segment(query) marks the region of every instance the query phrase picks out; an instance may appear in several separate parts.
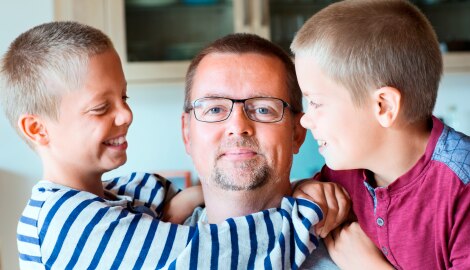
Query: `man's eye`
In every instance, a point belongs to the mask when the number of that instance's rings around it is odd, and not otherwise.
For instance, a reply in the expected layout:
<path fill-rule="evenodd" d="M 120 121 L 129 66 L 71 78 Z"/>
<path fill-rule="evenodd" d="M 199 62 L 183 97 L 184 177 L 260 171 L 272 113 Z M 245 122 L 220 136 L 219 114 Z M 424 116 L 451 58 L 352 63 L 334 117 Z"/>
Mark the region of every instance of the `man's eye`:
<path fill-rule="evenodd" d="M 255 110 L 257 114 L 270 114 L 271 112 L 271 110 L 265 107 L 259 107 L 261 108 L 256 108 L 256 110 Z"/>
<path fill-rule="evenodd" d="M 221 107 L 211 107 L 206 109 L 204 114 L 219 114 L 223 112 L 223 108 Z"/>
<path fill-rule="evenodd" d="M 127 102 L 127 101 L 129 98 L 129 96 L 125 95 L 123 97 L 122 95 L 122 100 Z"/>

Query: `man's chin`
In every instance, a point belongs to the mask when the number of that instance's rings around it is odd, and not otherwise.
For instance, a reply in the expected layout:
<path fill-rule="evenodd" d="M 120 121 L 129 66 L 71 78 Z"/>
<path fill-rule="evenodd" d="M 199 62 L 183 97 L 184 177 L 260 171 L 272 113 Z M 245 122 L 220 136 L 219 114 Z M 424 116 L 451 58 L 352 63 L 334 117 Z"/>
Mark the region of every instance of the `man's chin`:
<path fill-rule="evenodd" d="M 243 191 L 253 190 L 259 188 L 263 186 L 268 182 L 269 176 L 269 169 L 265 166 L 256 167 L 248 166 L 236 166 L 238 167 L 226 168 L 216 168 L 212 177 L 213 181 L 217 184 L 218 187 L 225 190 L 240 191 L 245 190 Z"/>

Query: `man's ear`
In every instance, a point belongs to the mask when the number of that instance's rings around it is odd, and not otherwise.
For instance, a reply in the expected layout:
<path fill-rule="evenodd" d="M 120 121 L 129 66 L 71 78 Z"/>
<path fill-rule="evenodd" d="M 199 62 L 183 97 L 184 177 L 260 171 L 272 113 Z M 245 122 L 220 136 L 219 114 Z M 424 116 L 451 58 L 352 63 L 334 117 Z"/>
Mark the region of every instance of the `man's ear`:
<path fill-rule="evenodd" d="M 396 120 L 400 111 L 401 107 L 401 92 L 397 89 L 393 87 L 383 87 L 376 90 L 373 95 L 375 105 L 374 108 L 374 112 L 377 119 L 381 126 L 386 127 L 390 127 Z"/>
<path fill-rule="evenodd" d="M 188 113 L 183 112 L 182 117 L 181 115 L 182 133 L 183 140 L 185 147 L 186 153 L 189 154 L 190 154 L 190 141 L 189 128 L 190 123 L 189 123 L 191 115 Z"/>
<path fill-rule="evenodd" d="M 49 143 L 49 139 L 47 129 L 45 124 L 43 120 L 37 115 L 25 114 L 26 115 L 21 115 L 18 121 L 18 125 L 19 129 L 23 134 L 33 145 L 46 145 Z"/>
<path fill-rule="evenodd" d="M 298 114 L 294 116 L 294 125 L 293 144 L 293 153 L 295 154 L 299 153 L 300 148 L 302 145 L 306 137 L 306 133 L 307 131 L 305 128 L 301 126 L 300 121 L 300 120 L 304 113 L 298 113 Z"/>

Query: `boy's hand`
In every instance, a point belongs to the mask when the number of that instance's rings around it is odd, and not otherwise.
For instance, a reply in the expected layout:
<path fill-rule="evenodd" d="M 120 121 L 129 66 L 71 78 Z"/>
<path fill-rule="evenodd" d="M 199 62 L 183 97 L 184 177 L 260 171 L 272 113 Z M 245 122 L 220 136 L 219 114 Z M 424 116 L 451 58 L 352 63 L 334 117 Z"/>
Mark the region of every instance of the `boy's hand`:
<path fill-rule="evenodd" d="M 307 199 L 318 204 L 323 211 L 324 217 L 322 221 L 315 225 L 315 228 L 317 235 L 323 238 L 327 236 L 329 232 L 344 222 L 349 215 L 351 204 L 349 195 L 345 189 L 336 183 L 326 182 L 322 182 L 314 180 L 304 180 L 295 187 L 293 194 L 294 197 Z"/>
<path fill-rule="evenodd" d="M 332 259 L 341 269 L 359 269 L 364 270 L 371 269 L 375 270 L 380 269 L 395 269 L 384 257 L 380 251 L 367 236 L 357 222 L 353 222 L 351 223 L 333 230 L 324 240 L 325 244 Z"/>

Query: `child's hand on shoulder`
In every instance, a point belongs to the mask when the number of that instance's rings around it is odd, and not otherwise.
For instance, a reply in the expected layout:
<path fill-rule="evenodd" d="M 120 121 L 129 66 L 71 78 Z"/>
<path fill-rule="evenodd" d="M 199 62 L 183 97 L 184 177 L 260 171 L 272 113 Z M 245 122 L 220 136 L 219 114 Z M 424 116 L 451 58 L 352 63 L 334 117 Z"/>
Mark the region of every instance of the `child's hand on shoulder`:
<path fill-rule="evenodd" d="M 309 179 L 300 181 L 296 186 L 293 193 L 294 197 L 307 199 L 316 203 L 317 203 L 322 210 L 324 217 L 319 223 L 315 225 L 315 228 L 317 235 L 323 238 L 332 230 L 337 227 L 346 220 L 349 215 L 351 204 L 350 196 L 344 188 L 336 183 L 326 182 L 322 182 Z"/>

